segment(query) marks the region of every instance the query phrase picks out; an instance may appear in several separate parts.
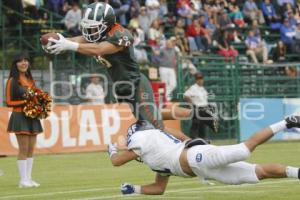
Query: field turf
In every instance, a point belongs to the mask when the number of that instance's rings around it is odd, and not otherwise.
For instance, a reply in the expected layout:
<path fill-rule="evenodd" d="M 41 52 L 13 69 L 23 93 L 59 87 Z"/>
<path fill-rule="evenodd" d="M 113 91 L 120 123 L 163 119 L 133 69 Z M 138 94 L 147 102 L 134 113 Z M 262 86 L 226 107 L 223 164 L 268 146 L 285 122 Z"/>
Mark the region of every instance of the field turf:
<path fill-rule="evenodd" d="M 122 167 L 112 167 L 107 154 L 103 152 L 95 152 L 91 153 L 64 154 L 58 155 L 44 155 L 36 156 L 33 174 L 35 180 L 41 183 L 41 187 L 32 189 L 17 189 L 18 177 L 15 157 L 10 157 L 0 158 L 0 168 L 4 173 L 0 178 L 0 200 L 61 200 L 65 199 L 80 200 L 124 199 L 138 199 L 142 200 L 153 199 L 180 199 L 187 200 L 191 199 L 208 200 L 292 200 L 300 200 L 300 181 L 291 179 L 275 179 L 264 181 L 255 185 L 248 184 L 237 186 L 218 184 L 211 186 L 201 184 L 197 178 L 187 179 L 175 177 L 171 177 L 167 190 L 163 196 L 146 196 L 142 195 L 126 196 L 122 196 L 120 192 L 119 187 L 122 182 L 127 182 L 137 184 L 144 184 L 152 182 L 154 178 L 154 173 L 141 163 L 135 162 L 129 163 Z M 294 166 L 300 166 L 300 141 L 293 142 L 270 142 L 259 147 L 253 154 L 249 160 L 251 162 L 264 163 L 277 162 Z"/>

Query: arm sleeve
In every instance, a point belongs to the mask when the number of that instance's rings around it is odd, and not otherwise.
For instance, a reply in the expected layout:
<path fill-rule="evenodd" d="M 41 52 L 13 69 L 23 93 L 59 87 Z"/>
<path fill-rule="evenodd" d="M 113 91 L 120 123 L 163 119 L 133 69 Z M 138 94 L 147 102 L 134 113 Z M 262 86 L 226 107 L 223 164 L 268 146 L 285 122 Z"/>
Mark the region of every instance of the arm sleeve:
<path fill-rule="evenodd" d="M 68 25 L 73 21 L 71 21 L 72 19 L 72 15 L 71 17 L 70 12 L 67 12 L 63 20 L 66 27 Z"/>
<path fill-rule="evenodd" d="M 6 103 L 8 107 L 14 107 L 21 106 L 25 104 L 25 100 L 12 100 L 13 87 L 15 83 L 14 82 L 11 77 L 7 82 L 6 89 Z"/>
<path fill-rule="evenodd" d="M 191 97 L 192 95 L 192 87 L 190 87 L 184 94 L 184 96 Z"/>
<path fill-rule="evenodd" d="M 253 9 L 258 10 L 258 8 L 255 2 L 254 7 L 255 8 Z"/>
<path fill-rule="evenodd" d="M 265 4 L 263 3 L 261 7 L 262 9 L 263 15 L 265 16 L 269 16 L 269 14 Z"/>
<path fill-rule="evenodd" d="M 250 42 L 248 38 L 246 38 L 245 43 L 245 44 L 248 48 L 250 46 Z"/>
<path fill-rule="evenodd" d="M 271 16 L 276 15 L 276 11 L 274 7 L 275 6 L 271 6 L 271 11 L 272 9 L 271 13 L 273 15 Z"/>

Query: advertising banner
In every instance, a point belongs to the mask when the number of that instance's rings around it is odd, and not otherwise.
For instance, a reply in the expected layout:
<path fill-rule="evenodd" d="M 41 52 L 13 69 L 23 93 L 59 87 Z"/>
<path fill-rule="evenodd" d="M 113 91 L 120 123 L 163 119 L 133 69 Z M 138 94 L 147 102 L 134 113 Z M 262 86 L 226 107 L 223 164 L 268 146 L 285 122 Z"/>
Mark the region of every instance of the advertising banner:
<path fill-rule="evenodd" d="M 240 140 L 243 141 L 247 139 L 257 131 L 283 119 L 287 116 L 294 114 L 300 115 L 300 99 L 277 99 L 273 98 L 267 99 L 245 98 L 240 99 L 240 107 L 239 111 L 240 121 Z M 300 129 L 296 128 L 283 131 L 275 135 L 272 139 L 275 140 L 283 140 L 300 139 Z"/>
<path fill-rule="evenodd" d="M 74 152 L 82 152 L 106 150 L 107 144 L 112 143 L 116 143 L 121 147 L 125 148 L 127 141 L 126 139 L 127 129 L 130 125 L 136 121 L 130 110 L 128 105 L 124 104 L 105 104 L 101 105 L 55 105 L 51 114 L 47 119 L 42 121 L 44 132 L 38 135 L 35 153 L 40 154 L 63 153 Z M 10 108 L 0 107 L 0 155 L 16 155 L 18 151 L 18 147 L 15 134 L 7 133 L 7 126 L 11 110 Z M 179 129 L 181 124 L 177 121 L 165 121 L 166 126 Z"/>

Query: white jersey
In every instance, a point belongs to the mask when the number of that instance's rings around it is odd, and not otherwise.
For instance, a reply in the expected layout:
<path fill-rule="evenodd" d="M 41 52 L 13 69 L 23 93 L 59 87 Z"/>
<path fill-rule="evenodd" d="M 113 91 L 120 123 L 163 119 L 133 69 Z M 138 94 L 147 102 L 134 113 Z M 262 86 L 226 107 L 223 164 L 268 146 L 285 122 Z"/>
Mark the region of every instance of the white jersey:
<path fill-rule="evenodd" d="M 173 175 L 185 177 L 191 177 L 184 173 L 181 168 L 179 161 L 180 155 L 184 148 L 184 143 L 172 136 L 158 129 L 152 129 L 150 130 L 138 131 L 133 134 L 128 140 L 128 149 L 133 150 L 141 159 L 144 163 L 150 167 L 153 171 L 157 172 L 162 175 Z"/>
<path fill-rule="evenodd" d="M 204 87 L 203 86 L 199 86 L 197 83 L 193 85 L 184 93 L 184 96 L 191 98 L 193 105 L 201 107 L 203 106 L 207 106 L 208 104 L 208 93 Z"/>
<path fill-rule="evenodd" d="M 86 91 L 86 98 L 91 100 L 92 103 L 104 103 L 104 98 L 105 96 L 103 88 L 101 84 L 97 84 L 91 83 L 87 86 Z"/>

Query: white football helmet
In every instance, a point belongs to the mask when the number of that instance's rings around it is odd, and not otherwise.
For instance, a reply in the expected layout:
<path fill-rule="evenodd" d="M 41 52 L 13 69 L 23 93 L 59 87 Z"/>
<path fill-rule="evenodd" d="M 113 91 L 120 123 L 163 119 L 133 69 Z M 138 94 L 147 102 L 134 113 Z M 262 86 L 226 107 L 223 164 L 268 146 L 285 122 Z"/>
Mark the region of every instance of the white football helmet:
<path fill-rule="evenodd" d="M 127 131 L 127 137 L 129 141 L 130 139 L 130 138 L 135 132 L 140 131 L 146 130 L 155 129 L 155 128 L 151 123 L 146 120 L 138 120 L 138 121 L 130 126 Z"/>

